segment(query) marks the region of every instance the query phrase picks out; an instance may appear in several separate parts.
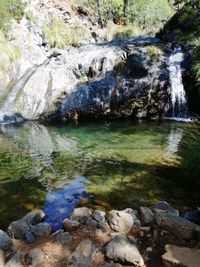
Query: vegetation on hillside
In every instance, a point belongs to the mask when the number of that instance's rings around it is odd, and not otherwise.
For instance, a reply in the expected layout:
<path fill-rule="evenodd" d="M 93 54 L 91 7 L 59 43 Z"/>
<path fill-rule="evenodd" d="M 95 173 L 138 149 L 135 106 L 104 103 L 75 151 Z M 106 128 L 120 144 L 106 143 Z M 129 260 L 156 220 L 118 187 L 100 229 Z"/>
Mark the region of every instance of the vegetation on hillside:
<path fill-rule="evenodd" d="M 12 19 L 20 20 L 23 14 L 25 5 L 23 4 L 21 0 L 1 0 L 0 7 L 0 29 L 5 32 L 6 32 Z"/>

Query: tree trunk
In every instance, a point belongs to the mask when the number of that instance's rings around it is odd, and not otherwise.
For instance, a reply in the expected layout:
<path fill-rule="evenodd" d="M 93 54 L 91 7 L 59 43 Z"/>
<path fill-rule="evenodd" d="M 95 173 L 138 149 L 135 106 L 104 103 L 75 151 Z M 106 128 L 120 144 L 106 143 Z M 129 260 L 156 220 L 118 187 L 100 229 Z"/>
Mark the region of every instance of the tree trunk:
<path fill-rule="evenodd" d="M 101 28 L 103 28 L 103 24 L 102 11 L 102 0 L 97 0 L 97 6 L 99 21 L 99 25 L 100 23 Z"/>

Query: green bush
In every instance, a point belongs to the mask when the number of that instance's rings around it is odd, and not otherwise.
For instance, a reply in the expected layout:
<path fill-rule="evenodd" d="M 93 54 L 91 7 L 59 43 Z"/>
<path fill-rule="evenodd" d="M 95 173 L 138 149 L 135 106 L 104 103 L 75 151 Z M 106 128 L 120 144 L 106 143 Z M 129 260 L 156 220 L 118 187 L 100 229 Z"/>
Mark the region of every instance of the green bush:
<path fill-rule="evenodd" d="M 75 26 L 70 26 L 70 27 L 66 24 L 65 23 L 63 19 L 58 17 L 53 17 L 50 25 L 46 25 L 44 28 L 44 32 L 52 47 L 56 47 L 62 49 L 68 45 L 78 46 L 81 40 L 85 39 L 89 36 L 89 32 L 85 29 L 82 29 Z"/>
<path fill-rule="evenodd" d="M 0 29 L 5 32 L 6 32 L 9 26 L 10 20 L 13 19 L 20 20 L 23 15 L 24 10 L 25 6 L 22 2 L 21 0 L 1 0 L 0 7 Z"/>
<path fill-rule="evenodd" d="M 3 32 L 0 31 L 0 77 L 4 71 L 5 72 L 13 61 L 17 59 L 20 55 L 20 51 L 18 47 L 12 45 L 7 42 L 3 33 Z"/>
<path fill-rule="evenodd" d="M 195 47 L 193 55 L 193 69 L 195 77 L 198 83 L 200 82 L 200 37 L 196 38 L 195 38 L 192 43 Z"/>

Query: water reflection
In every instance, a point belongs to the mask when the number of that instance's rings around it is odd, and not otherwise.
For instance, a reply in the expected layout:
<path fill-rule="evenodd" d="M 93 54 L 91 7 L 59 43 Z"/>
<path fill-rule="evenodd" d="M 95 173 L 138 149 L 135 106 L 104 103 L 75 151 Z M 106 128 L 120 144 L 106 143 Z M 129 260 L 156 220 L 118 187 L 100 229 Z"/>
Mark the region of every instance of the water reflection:
<path fill-rule="evenodd" d="M 171 158 L 176 155 L 176 154 L 178 151 L 180 143 L 183 137 L 183 129 L 177 128 L 172 128 L 168 137 L 167 146 L 167 148 L 166 157 Z"/>
<path fill-rule="evenodd" d="M 6 125 L 0 127 L 0 200 L 5 206 L 0 212 L 2 222 L 11 218 L 7 215 L 12 213 L 12 219 L 18 218 L 20 209 L 20 214 L 36 208 L 44 206 L 45 195 L 48 195 L 45 209 L 51 206 L 48 201 L 48 197 L 52 194 L 57 197 L 62 206 L 68 203 L 60 201 L 60 194 L 62 199 L 66 186 L 79 189 L 76 178 L 82 176 L 88 178 L 88 190 L 95 195 L 94 204 L 99 205 L 107 204 L 116 208 L 140 205 L 147 205 L 158 200 L 179 201 L 183 201 L 177 194 L 174 180 L 166 179 L 167 170 L 165 168 L 166 160 L 175 156 L 178 151 L 181 140 L 187 130 L 184 124 L 174 122 L 152 123 L 135 123 L 127 121 L 119 121 L 115 122 L 97 122 L 73 126 L 60 125 L 54 126 L 47 126 L 31 122 L 20 125 L 22 126 Z M 183 191 L 184 203 L 187 197 Z M 77 203 L 74 197 L 73 205 Z"/>

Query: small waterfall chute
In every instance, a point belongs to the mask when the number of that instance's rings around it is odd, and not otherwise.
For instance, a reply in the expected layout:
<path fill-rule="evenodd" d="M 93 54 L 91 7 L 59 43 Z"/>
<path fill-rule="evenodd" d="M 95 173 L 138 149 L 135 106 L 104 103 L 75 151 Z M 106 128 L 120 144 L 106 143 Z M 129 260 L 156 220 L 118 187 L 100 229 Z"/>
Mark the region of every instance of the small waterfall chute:
<path fill-rule="evenodd" d="M 180 46 L 174 48 L 173 52 L 170 54 L 169 59 L 169 66 L 168 71 L 169 69 L 169 77 L 171 89 L 171 100 L 172 112 L 170 118 L 170 119 L 182 121 L 190 120 L 188 110 L 187 98 L 183 83 L 182 76 L 182 66 L 181 66 L 184 60 L 184 54 Z"/>

